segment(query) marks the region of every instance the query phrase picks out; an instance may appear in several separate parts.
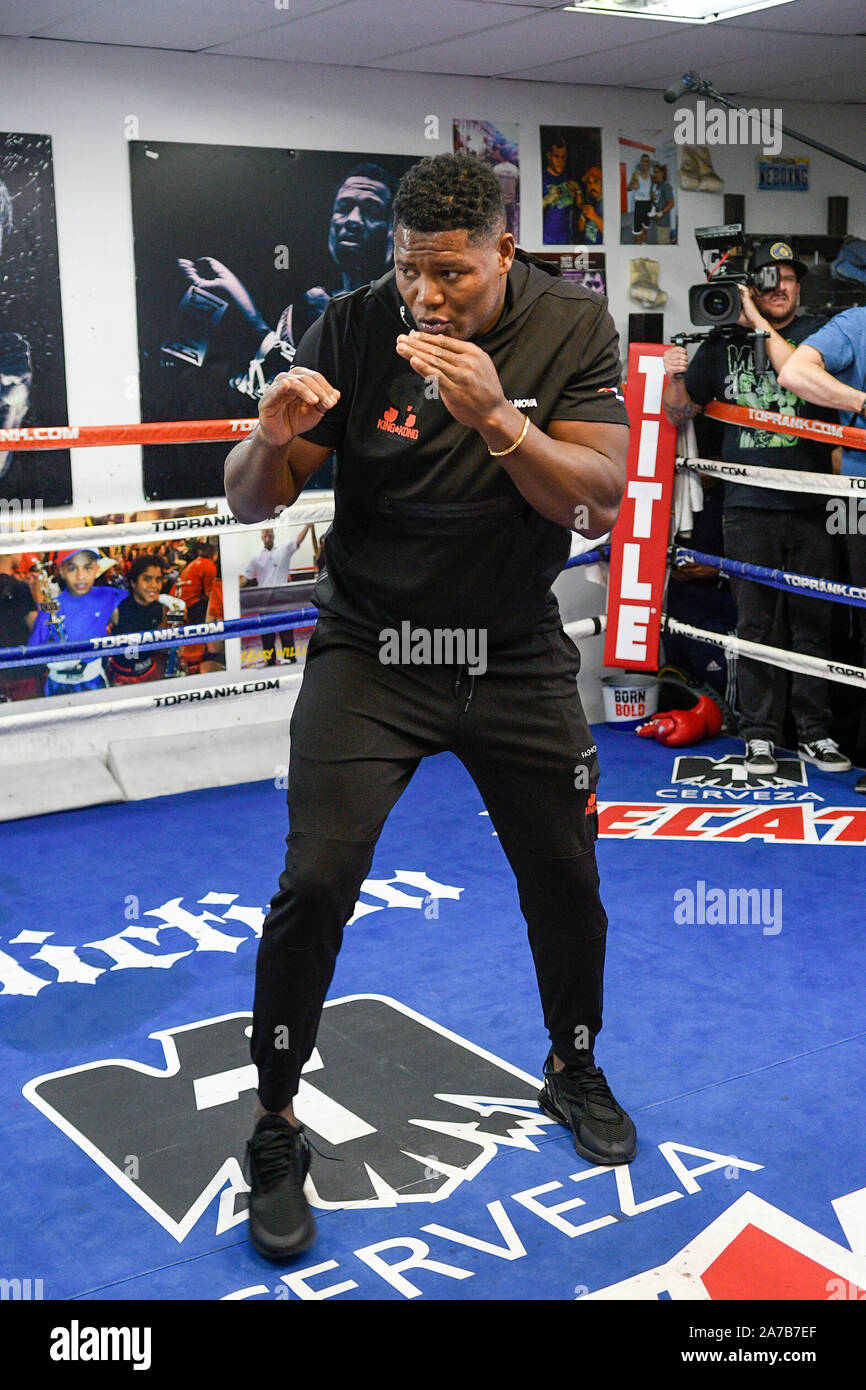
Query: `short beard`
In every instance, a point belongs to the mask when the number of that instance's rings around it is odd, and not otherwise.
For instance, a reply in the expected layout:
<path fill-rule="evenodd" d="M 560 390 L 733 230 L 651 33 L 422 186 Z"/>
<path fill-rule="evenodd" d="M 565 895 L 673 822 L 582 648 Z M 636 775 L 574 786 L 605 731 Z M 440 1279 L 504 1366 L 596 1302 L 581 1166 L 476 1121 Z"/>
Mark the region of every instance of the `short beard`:
<path fill-rule="evenodd" d="M 790 308 L 785 310 L 784 313 L 779 313 L 769 308 L 762 311 L 764 317 L 774 326 L 778 323 L 785 323 L 791 319 L 795 314 L 798 306 L 796 302 Z"/>

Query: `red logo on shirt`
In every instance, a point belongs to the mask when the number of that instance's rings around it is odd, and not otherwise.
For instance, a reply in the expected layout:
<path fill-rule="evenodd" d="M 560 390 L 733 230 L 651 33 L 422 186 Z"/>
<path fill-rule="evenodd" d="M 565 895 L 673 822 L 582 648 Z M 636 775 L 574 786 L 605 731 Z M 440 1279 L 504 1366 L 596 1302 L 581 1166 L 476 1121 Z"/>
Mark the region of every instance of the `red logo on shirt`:
<path fill-rule="evenodd" d="M 589 815 L 594 814 L 597 810 L 597 806 L 596 793 L 592 792 L 589 796 L 585 808 L 585 815 Z"/>
<path fill-rule="evenodd" d="M 383 416 L 378 420 L 377 428 L 381 430 L 415 440 L 419 437 L 419 430 L 415 428 L 416 416 L 411 406 L 405 407 L 406 417 L 402 423 L 397 423 L 400 413 L 398 409 L 392 406 L 383 412 Z"/>

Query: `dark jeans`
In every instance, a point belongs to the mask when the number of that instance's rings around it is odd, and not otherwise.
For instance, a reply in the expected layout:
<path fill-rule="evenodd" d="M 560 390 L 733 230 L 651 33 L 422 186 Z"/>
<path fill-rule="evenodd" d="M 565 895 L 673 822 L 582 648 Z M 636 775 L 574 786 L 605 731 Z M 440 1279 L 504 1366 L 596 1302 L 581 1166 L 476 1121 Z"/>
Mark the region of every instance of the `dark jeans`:
<path fill-rule="evenodd" d="M 849 574 L 851 586 L 866 587 L 866 535 L 856 534 L 849 534 L 846 538 Z M 856 606 L 851 609 L 855 626 L 855 631 L 860 649 L 860 663 L 866 665 L 866 607 Z"/>
<path fill-rule="evenodd" d="M 602 1023 L 602 989 L 607 919 L 600 897 L 595 853 L 597 758 L 575 684 L 580 655 L 562 630 L 537 634 L 487 655 L 487 672 L 471 677 L 454 666 L 382 665 L 377 646 L 349 631 L 342 621 L 320 617 L 308 647 L 303 683 L 292 717 L 288 799 L 290 823 L 285 867 L 264 924 L 258 953 L 251 1054 L 259 1073 L 259 1097 L 265 1110 L 280 1111 L 295 1097 L 302 1066 L 310 1056 L 345 925 L 352 914 L 384 822 L 424 756 L 450 750 L 463 762 L 479 789 L 517 881 L 521 909 L 527 922 L 546 1025 L 555 1051 L 564 1062 L 587 1060 Z"/>
<path fill-rule="evenodd" d="M 820 505 L 815 508 L 777 510 L 755 507 L 728 507 L 723 515 L 726 558 L 828 579 L 836 578 L 836 553 L 833 540 L 827 530 L 827 511 Z M 773 588 L 731 575 L 731 584 L 738 611 L 737 636 L 742 639 L 827 659 L 831 657 L 831 623 L 827 600 Z M 763 738 L 782 745 L 788 675 L 784 668 L 740 656 L 738 660 L 740 731 L 744 739 Z M 790 676 L 790 707 L 800 743 L 830 736 L 832 724 L 828 681 L 792 672 Z"/>

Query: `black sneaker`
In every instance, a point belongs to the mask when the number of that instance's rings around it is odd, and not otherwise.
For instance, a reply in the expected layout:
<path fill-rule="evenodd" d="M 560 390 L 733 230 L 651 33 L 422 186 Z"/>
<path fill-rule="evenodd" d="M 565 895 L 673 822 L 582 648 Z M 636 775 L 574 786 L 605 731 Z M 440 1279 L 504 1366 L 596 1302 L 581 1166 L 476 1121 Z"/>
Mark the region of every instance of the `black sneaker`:
<path fill-rule="evenodd" d="M 309 1248 L 315 1239 L 316 1227 L 312 1212 L 303 1193 L 303 1184 L 310 1165 L 310 1148 L 302 1125 L 295 1129 L 283 1116 L 267 1113 L 259 1121 L 247 1146 L 244 1176 L 250 1187 L 249 1208 L 249 1237 L 258 1254 L 275 1261 L 285 1261 Z"/>
<path fill-rule="evenodd" d="M 774 775 L 778 770 L 778 764 L 774 756 L 774 744 L 770 741 L 763 739 L 746 740 L 744 765 L 747 772 L 759 775 Z"/>
<path fill-rule="evenodd" d="M 821 770 L 829 772 L 848 772 L 852 765 L 850 759 L 843 754 L 834 740 L 830 738 L 822 738 L 812 742 L 798 743 L 797 754 L 800 759 L 813 764 Z"/>
<path fill-rule="evenodd" d="M 866 774 L 863 774 L 855 784 L 853 790 L 858 793 L 862 794 L 866 794 Z"/>
<path fill-rule="evenodd" d="M 593 1065 L 583 1067 L 567 1066 L 558 1072 L 554 1071 L 551 1052 L 546 1060 L 544 1070 L 544 1085 L 537 1098 L 543 1112 L 572 1131 L 575 1150 L 579 1155 L 596 1164 L 613 1165 L 631 1162 L 636 1152 L 636 1135 L 634 1123 L 615 1100 L 600 1068 Z"/>

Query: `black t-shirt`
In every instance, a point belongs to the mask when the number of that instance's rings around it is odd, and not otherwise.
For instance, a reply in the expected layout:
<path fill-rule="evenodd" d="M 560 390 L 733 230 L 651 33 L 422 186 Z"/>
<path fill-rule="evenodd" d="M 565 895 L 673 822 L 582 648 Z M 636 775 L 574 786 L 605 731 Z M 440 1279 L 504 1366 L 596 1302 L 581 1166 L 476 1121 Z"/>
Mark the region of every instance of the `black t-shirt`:
<path fill-rule="evenodd" d="M 26 583 L 7 574 L 0 574 L 0 648 L 27 645 L 31 630 L 25 621 L 26 616 L 36 610 L 37 606 L 30 589 Z M 26 679 L 41 669 L 37 666 L 29 667 L 5 667 L 0 674 L 13 681 Z"/>
<path fill-rule="evenodd" d="M 295 363 L 321 372 L 342 393 L 339 402 L 304 438 L 335 449 L 335 517 L 325 543 L 325 563 L 312 598 L 322 612 L 354 623 L 372 633 L 409 621 L 413 626 L 485 628 L 489 646 L 560 625 L 559 610 L 549 587 L 569 557 L 571 531 L 542 517 L 524 498 L 478 432 L 457 422 L 426 381 L 395 350 L 396 336 L 416 326 L 397 290 L 393 270 L 371 285 L 333 298 L 299 345 Z M 495 364 L 505 395 L 542 430 L 554 419 L 629 424 L 621 396 L 618 337 L 605 300 L 580 286 L 555 278 L 519 253 L 509 273 L 504 311 L 491 331 L 474 339 Z"/>
<path fill-rule="evenodd" d="M 780 386 L 771 363 L 762 374 L 755 371 L 753 346 L 746 329 L 738 326 L 730 337 L 714 332 L 702 343 L 685 373 L 685 387 L 691 399 L 701 406 L 714 399 L 777 413 L 835 420 L 835 413 L 807 403 L 793 392 Z M 830 446 L 796 436 L 724 423 L 720 453 L 721 460 L 769 468 L 826 473 L 832 471 Z M 737 484 L 724 481 L 724 506 L 758 507 L 775 510 L 821 506 L 821 499 L 816 495 Z M 780 331 L 785 340 L 796 346 L 823 324 L 823 318 L 803 314 Z"/>
<path fill-rule="evenodd" d="M 140 604 L 129 594 L 117 607 L 118 621 L 111 629 L 114 634 L 141 633 L 166 626 L 164 606 L 157 601 L 144 605 Z M 156 663 L 158 653 L 147 647 L 141 647 L 138 657 L 126 657 L 122 649 L 112 652 L 110 659 L 111 666 L 130 676 L 138 676 L 151 671 Z"/>

